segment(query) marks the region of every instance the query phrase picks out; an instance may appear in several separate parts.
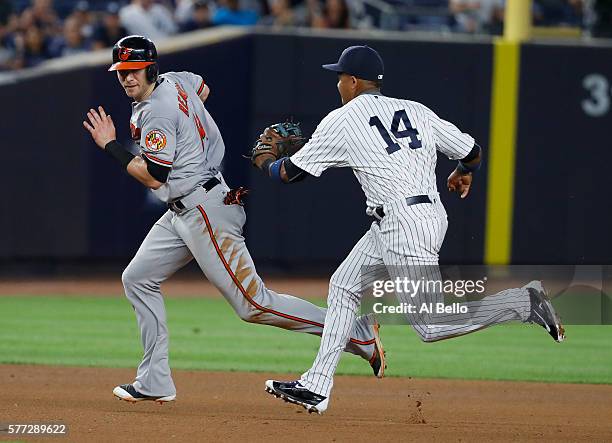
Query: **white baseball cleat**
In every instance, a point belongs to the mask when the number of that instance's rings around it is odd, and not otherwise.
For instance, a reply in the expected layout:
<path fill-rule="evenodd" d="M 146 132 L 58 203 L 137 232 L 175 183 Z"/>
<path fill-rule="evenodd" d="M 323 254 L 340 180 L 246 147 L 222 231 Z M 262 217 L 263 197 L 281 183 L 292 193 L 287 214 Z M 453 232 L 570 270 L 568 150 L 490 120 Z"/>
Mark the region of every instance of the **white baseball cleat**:
<path fill-rule="evenodd" d="M 113 393 L 118 399 L 126 401 L 133 403 L 141 401 L 154 401 L 160 404 L 162 404 L 176 400 L 176 395 L 166 396 L 149 396 L 142 394 L 136 390 L 132 384 L 125 384 L 116 387 L 113 389 Z"/>

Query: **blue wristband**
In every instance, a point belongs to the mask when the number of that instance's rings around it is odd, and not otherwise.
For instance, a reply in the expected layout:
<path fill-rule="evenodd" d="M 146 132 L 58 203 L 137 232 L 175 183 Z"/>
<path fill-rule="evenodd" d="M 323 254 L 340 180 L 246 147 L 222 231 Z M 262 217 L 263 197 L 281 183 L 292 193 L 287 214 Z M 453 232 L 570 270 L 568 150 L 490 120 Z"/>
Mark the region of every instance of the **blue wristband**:
<path fill-rule="evenodd" d="M 269 173 L 270 177 L 274 180 L 276 180 L 282 183 L 282 179 L 280 173 L 281 167 L 283 163 L 284 159 L 280 159 L 275 161 L 269 166 Z"/>

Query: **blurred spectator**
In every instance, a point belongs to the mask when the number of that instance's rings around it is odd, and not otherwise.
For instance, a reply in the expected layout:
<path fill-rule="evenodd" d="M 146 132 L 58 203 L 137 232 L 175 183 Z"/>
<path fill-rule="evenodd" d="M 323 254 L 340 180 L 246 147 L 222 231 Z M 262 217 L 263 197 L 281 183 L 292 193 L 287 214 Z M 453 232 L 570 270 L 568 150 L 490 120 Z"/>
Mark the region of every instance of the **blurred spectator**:
<path fill-rule="evenodd" d="M 319 0 L 309 0 L 310 26 L 314 28 L 328 28 L 343 29 L 350 28 L 350 19 L 349 12 L 345 0 L 326 0 L 322 10 L 318 1 Z"/>
<path fill-rule="evenodd" d="M 151 39 L 156 42 L 177 32 L 177 28 L 170 11 L 166 7 L 156 3 L 152 0 L 132 0 L 130 4 L 120 9 L 119 14 L 121 23 L 125 28 L 129 34 L 133 34 L 142 35 Z"/>
<path fill-rule="evenodd" d="M 181 26 L 181 32 L 187 32 L 207 28 L 212 26 L 211 16 L 208 4 L 205 0 L 198 0 L 194 2 L 190 18 L 183 22 Z"/>
<path fill-rule="evenodd" d="M 87 39 L 89 39 L 92 37 L 94 28 L 94 21 L 90 9 L 89 3 L 85 0 L 80 0 L 82 1 L 78 1 L 71 14 L 70 17 L 75 18 L 78 22 L 81 34 Z"/>
<path fill-rule="evenodd" d="M 37 26 L 31 26 L 25 30 L 23 34 L 16 34 L 15 38 L 16 56 L 16 67 L 22 68 L 33 67 L 52 57 L 49 51 L 49 41 L 42 29 Z"/>
<path fill-rule="evenodd" d="M 238 0 L 219 0 L 219 6 L 213 16 L 212 21 L 214 25 L 253 25 L 257 23 L 259 17 L 257 11 L 245 9 L 240 9 L 239 6 Z"/>
<path fill-rule="evenodd" d="M 64 27 L 62 36 L 56 37 L 50 45 L 49 51 L 52 57 L 61 57 L 87 51 L 90 49 L 90 45 L 81 32 L 81 23 L 77 17 L 71 16 L 66 19 L 64 23 Z"/>
<path fill-rule="evenodd" d="M 450 0 L 449 6 L 452 13 L 457 24 L 457 31 L 462 32 L 470 33 L 487 32 L 500 33 L 503 21 L 504 7 L 504 0 Z"/>
<path fill-rule="evenodd" d="M 107 5 L 106 11 L 102 16 L 100 21 L 94 30 L 92 45 L 93 49 L 100 49 L 114 46 L 115 43 L 122 38 L 128 35 L 126 29 L 121 25 L 119 17 L 119 4 L 112 2 Z"/>
<path fill-rule="evenodd" d="M 354 27 L 384 26 L 389 29 L 422 29 L 441 31 L 448 29 L 450 19 L 459 32 L 500 34 L 503 27 L 504 5 L 508 0 L 382 0 L 397 13 L 397 19 L 389 22 L 377 21 L 378 2 L 366 3 L 360 0 L 117 0 L 108 2 L 101 0 L 63 0 L 56 2 L 62 14 L 70 13 L 62 26 L 52 0 L 0 0 L 0 70 L 34 66 L 47 58 L 111 46 L 128 34 L 144 35 L 156 41 L 180 31 L 185 32 L 217 25 L 255 25 L 261 16 L 260 25 L 277 27 L 306 26 L 317 28 L 344 29 Z M 534 0 L 534 24 L 539 25 L 554 25 L 563 24 L 577 26 L 583 23 L 593 36 L 612 38 L 612 0 Z M 106 3 L 106 11 L 100 14 L 100 20 L 96 23 L 89 5 L 94 2 L 96 6 Z M 14 14 L 15 4 L 30 4 L 21 14 Z M 419 10 L 418 14 L 410 12 L 410 8 Z M 119 7 L 119 1 L 126 6 Z"/>
<path fill-rule="evenodd" d="M 305 24 L 305 20 L 304 13 L 300 14 L 300 8 L 296 7 L 292 7 L 290 0 L 269 0 L 269 14 L 260 20 L 259 24 L 266 26 L 284 27 L 291 26 L 301 26 Z"/>
<path fill-rule="evenodd" d="M 21 20 L 28 23 L 26 27 L 23 23 L 22 26 L 24 30 L 33 25 L 37 26 L 47 37 L 61 32 L 61 23 L 53 7 L 52 0 L 32 0 L 32 6 L 23 11 L 21 15 Z"/>
<path fill-rule="evenodd" d="M 185 23 L 191 19 L 194 6 L 194 0 L 176 0 L 176 5 L 174 15 L 176 21 L 181 27 Z"/>

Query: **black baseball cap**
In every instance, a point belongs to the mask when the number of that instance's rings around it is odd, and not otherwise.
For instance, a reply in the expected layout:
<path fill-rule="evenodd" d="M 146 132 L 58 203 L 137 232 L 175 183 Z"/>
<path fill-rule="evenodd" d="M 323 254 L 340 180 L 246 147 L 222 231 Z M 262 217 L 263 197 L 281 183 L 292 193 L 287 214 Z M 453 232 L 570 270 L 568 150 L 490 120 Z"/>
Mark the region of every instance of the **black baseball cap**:
<path fill-rule="evenodd" d="M 377 51 L 367 46 L 350 46 L 343 51 L 337 63 L 321 65 L 324 69 L 340 73 L 345 73 L 361 79 L 373 81 L 378 81 L 383 79 L 384 71 L 384 63 Z"/>

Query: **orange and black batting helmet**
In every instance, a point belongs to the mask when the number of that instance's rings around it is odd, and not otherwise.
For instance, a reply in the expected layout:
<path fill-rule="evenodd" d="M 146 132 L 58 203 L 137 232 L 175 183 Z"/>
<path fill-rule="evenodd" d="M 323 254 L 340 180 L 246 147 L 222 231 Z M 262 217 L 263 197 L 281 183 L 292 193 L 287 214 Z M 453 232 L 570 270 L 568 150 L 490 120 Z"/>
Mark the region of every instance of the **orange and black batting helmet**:
<path fill-rule="evenodd" d="M 157 76 L 157 51 L 153 42 L 149 39 L 143 36 L 134 35 L 130 35 L 119 40 L 113 48 L 112 53 L 113 64 L 110 66 L 109 71 L 124 70 L 133 70 L 147 68 L 147 76 L 150 81 L 154 81 Z"/>

